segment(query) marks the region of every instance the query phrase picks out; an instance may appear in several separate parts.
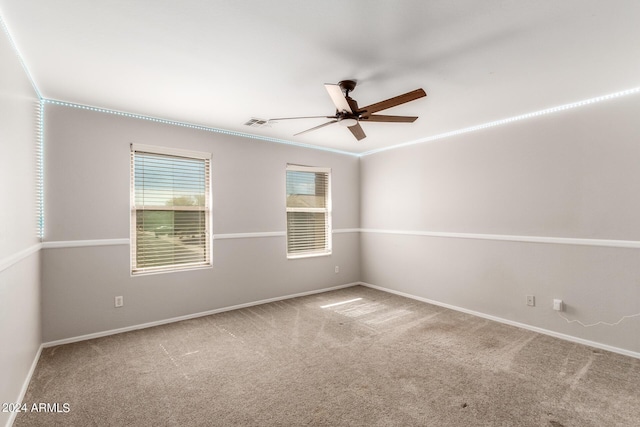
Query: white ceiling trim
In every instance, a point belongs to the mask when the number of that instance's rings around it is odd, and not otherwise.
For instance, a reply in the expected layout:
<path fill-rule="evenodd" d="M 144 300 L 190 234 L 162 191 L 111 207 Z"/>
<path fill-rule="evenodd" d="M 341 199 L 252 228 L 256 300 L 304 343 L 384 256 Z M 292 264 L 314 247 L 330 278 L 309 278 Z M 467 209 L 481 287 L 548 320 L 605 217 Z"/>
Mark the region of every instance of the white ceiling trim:
<path fill-rule="evenodd" d="M 42 105 L 44 103 L 87 110 L 149 121 L 217 133 L 300 147 L 358 157 L 362 157 L 381 152 L 413 145 L 426 143 L 442 139 L 536 117 L 542 116 L 635 94 L 640 93 L 640 86 L 592 98 L 561 105 L 516 116 L 476 125 L 431 136 L 359 153 L 355 153 L 331 148 L 323 147 L 276 138 L 228 130 L 150 116 L 91 106 L 44 98 L 34 80 L 4 20 L 0 14 L 0 25 L 5 33 L 34 90 Z"/>
<path fill-rule="evenodd" d="M 15 50 L 39 97 L 158 118 L 215 130 L 227 130 L 243 136 L 313 148 L 317 146 L 357 156 L 430 141 L 476 129 L 476 124 L 495 125 L 493 121 L 543 109 L 637 86 L 640 63 L 633 40 L 640 38 L 640 27 L 634 19 L 640 12 L 640 3 L 634 0 L 622 0 L 613 7 L 598 0 L 567 0 L 563 2 L 522 2 L 455 0 L 380 2 L 353 0 L 341 14 L 331 12 L 337 7 L 344 9 L 345 3 L 337 0 L 301 5 L 295 0 L 228 2 L 193 0 L 167 4 L 150 0 L 97 2 L 30 0 L 0 0 L 0 24 L 8 35 L 5 50 Z M 269 127 L 251 128 L 244 126 L 248 117 L 312 116 L 333 107 L 320 82 L 335 82 L 346 78 L 358 81 L 357 99 L 364 105 L 422 86 L 430 96 L 407 106 L 400 105 L 390 114 L 420 116 L 416 123 L 403 125 L 366 124 L 367 140 L 356 144 L 348 131 L 332 125 L 313 133 L 300 133 L 314 122 L 282 121 Z"/>
<path fill-rule="evenodd" d="M 41 99 L 44 103 L 122 116 L 132 118 L 211 132 L 260 140 L 268 142 L 290 145 L 317 150 L 330 152 L 357 157 L 362 157 L 381 152 L 400 148 L 408 146 L 426 143 L 459 135 L 541 116 L 548 115 L 593 104 L 640 93 L 640 86 L 609 94 L 549 108 L 472 126 L 427 137 L 361 153 L 350 152 L 264 136 L 233 131 L 189 123 L 171 120 L 91 106 L 50 99 Z"/>
<path fill-rule="evenodd" d="M 48 104 L 80 109 L 132 118 L 136 119 L 177 126 L 234 136 L 260 140 L 268 142 L 283 144 L 323 151 L 332 152 L 345 155 L 359 157 L 359 154 L 326 147 L 322 147 L 270 137 L 233 131 L 190 123 L 131 113 L 103 108 L 44 98 L 43 101 Z"/>
<path fill-rule="evenodd" d="M 41 93 L 36 84 L 16 44 L 6 24 L 1 15 L 0 16 L 0 25 L 3 29 L 11 46 L 13 49 L 33 88 L 39 100 L 43 100 Z"/>
<path fill-rule="evenodd" d="M 0 14 L 0 25 L 5 33 L 9 42 L 15 53 L 41 103 L 41 109 L 43 104 L 50 104 L 82 109 L 167 124 L 211 132 L 282 144 L 358 157 L 362 157 L 381 152 L 413 145 L 426 143 L 442 139 L 527 119 L 555 113 L 622 97 L 640 93 L 640 86 L 600 96 L 515 116 L 510 117 L 438 134 L 392 145 L 360 153 L 356 153 L 332 148 L 308 144 L 277 138 L 229 130 L 173 120 L 98 107 L 51 99 L 43 97 L 16 44 L 6 23 Z"/>
<path fill-rule="evenodd" d="M 380 152 L 429 142 L 488 128 L 508 124 L 514 122 L 559 112 L 609 100 L 626 96 L 640 93 L 640 86 L 633 88 L 576 102 L 575 102 L 520 115 L 494 121 L 444 133 L 439 134 L 424 138 L 364 152 L 360 154 L 361 157 Z"/>

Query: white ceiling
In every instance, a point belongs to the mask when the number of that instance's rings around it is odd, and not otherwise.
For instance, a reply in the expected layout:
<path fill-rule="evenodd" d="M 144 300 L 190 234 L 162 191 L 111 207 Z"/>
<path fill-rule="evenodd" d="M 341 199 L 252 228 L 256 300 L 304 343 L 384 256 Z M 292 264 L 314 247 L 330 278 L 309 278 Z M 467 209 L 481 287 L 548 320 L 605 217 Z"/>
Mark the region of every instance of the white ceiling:
<path fill-rule="evenodd" d="M 640 0 L 450 0 L 412 1 L 332 0 L 316 1 L 280 0 L 267 1 L 157 0 L 0 0 L 0 13 L 39 90 L 45 98 L 71 102 L 359 153 L 407 142 L 471 126 L 640 86 Z M 296 137 L 292 134 L 323 123 L 324 119 L 284 121 L 262 129 L 242 125 L 249 119 L 334 114 L 334 107 L 322 84 L 355 78 L 359 84 L 351 96 L 363 106 L 422 87 L 429 96 L 380 113 L 421 116 L 414 124 L 363 123 L 367 137 L 358 143 L 346 128 L 334 125 Z"/>

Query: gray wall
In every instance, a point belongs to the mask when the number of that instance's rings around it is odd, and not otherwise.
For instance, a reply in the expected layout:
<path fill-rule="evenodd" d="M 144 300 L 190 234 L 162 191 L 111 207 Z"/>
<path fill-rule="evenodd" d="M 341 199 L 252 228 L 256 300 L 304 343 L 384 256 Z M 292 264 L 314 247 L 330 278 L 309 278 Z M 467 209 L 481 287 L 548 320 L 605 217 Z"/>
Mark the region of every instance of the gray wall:
<path fill-rule="evenodd" d="M 0 30 L 0 111 L 0 336 L 2 340 L 0 347 L 0 402 L 17 402 L 25 380 L 40 346 L 40 276 L 36 213 L 36 154 L 37 142 L 36 127 L 37 97 L 4 31 Z M 0 412 L 0 425 L 6 424 L 9 419 L 9 413 Z"/>
<path fill-rule="evenodd" d="M 624 316 L 640 313 L 640 249 L 598 246 L 607 239 L 640 241 L 640 121 L 640 98 L 636 95 L 431 142 L 365 156 L 361 160 L 361 174 L 362 280 L 367 283 L 465 309 L 634 352 L 640 352 L 640 317 L 626 319 L 614 327 L 600 325 L 586 328 L 575 323 L 570 324 L 551 309 L 553 297 L 563 299 L 566 304 L 565 316 L 589 324 L 601 321 L 615 323 Z M 515 240 L 478 239 L 430 236 L 425 233 L 455 233 L 494 235 Z M 587 245 L 562 244 L 556 238 L 596 239 Z M 541 236 L 551 238 L 545 243 L 523 242 L 518 236 Z M 536 295 L 537 307 L 526 307 L 526 294 Z M 380 230 L 408 232 L 406 234 L 384 233 Z"/>
<path fill-rule="evenodd" d="M 640 352 L 637 316 L 612 327 L 569 324 L 551 309 L 552 298 L 562 298 L 566 305 L 565 317 L 589 324 L 601 321 L 613 323 L 640 310 L 638 249 L 600 246 L 611 240 L 640 241 L 639 203 L 640 178 L 637 112 L 640 100 L 632 96 L 446 139 L 357 158 L 61 106 L 47 105 L 46 208 L 46 245 L 66 242 L 62 247 L 43 250 L 43 341 L 53 341 L 360 281 L 373 285 L 633 352 Z M 284 170 L 286 162 L 333 167 L 334 229 L 364 228 L 362 233 L 335 233 L 333 256 L 300 260 L 286 260 L 284 236 L 215 239 L 213 269 L 132 278 L 129 274 L 129 245 L 102 245 L 129 237 L 129 142 L 212 152 L 214 235 L 284 231 Z M 477 239 L 425 236 L 426 232 L 459 233 L 487 238 Z M 124 295 L 126 307 L 114 309 L 113 296 Z M 543 236 L 544 243 L 524 242 L 519 236 Z M 536 295 L 537 307 L 525 306 L 526 294 Z M 587 245 L 565 244 L 572 237 Z M 88 246 L 69 247 L 77 242 Z"/>
<path fill-rule="evenodd" d="M 45 170 L 46 195 L 45 214 L 47 221 L 43 254 L 43 341 L 47 342 L 147 323 L 221 308 L 357 282 L 360 278 L 359 249 L 360 238 L 357 232 L 334 233 L 332 256 L 292 260 L 286 260 L 285 236 L 228 238 L 213 239 L 213 269 L 130 277 L 129 244 L 103 245 L 113 239 L 126 239 L 129 235 L 130 142 L 212 152 L 213 235 L 284 232 L 286 228 L 285 205 L 285 167 L 287 162 L 332 168 L 333 229 L 338 230 L 359 227 L 359 161 L 356 157 L 210 132 L 69 107 L 47 104 L 45 129 L 47 146 Z M 114 309 L 115 295 L 124 295 L 125 307 Z M 58 242 L 65 242 L 61 248 L 50 247 Z M 333 271 L 336 264 L 341 268 L 338 274 Z M 69 247 L 80 242 L 88 246 Z"/>

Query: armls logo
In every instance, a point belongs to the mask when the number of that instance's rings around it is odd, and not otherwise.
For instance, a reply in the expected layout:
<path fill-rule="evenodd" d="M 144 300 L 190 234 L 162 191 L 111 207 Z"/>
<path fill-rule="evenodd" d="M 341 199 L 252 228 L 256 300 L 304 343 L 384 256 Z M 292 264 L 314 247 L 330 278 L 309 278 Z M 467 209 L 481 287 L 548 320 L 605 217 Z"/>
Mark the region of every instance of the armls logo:
<path fill-rule="evenodd" d="M 70 412 L 70 403 L 33 403 L 31 406 L 31 412 L 57 413 L 66 413 Z"/>
<path fill-rule="evenodd" d="M 30 405 L 23 403 L 24 404 L 16 403 L 3 403 L 1 412 L 28 412 L 51 413 L 70 413 L 70 403 L 34 403 Z"/>

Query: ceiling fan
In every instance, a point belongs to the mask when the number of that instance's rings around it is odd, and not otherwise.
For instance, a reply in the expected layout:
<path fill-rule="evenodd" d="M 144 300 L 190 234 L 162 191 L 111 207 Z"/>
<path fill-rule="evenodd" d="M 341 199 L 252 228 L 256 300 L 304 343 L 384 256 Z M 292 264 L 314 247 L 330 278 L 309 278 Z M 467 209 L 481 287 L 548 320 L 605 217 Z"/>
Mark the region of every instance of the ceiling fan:
<path fill-rule="evenodd" d="M 333 120 L 306 130 L 293 135 L 295 136 L 303 134 L 332 124 L 337 123 L 348 128 L 357 140 L 363 140 L 366 136 L 359 122 L 379 122 L 410 123 L 415 121 L 419 117 L 415 116 L 404 116 L 378 115 L 374 113 L 412 101 L 426 96 L 424 89 L 418 89 L 389 99 L 360 108 L 355 100 L 348 95 L 354 90 L 357 82 L 353 80 L 344 80 L 336 84 L 324 84 L 336 108 L 336 113 L 332 116 L 318 116 L 296 117 L 281 118 L 269 119 L 269 122 L 283 120 L 315 118 L 328 118 Z"/>

